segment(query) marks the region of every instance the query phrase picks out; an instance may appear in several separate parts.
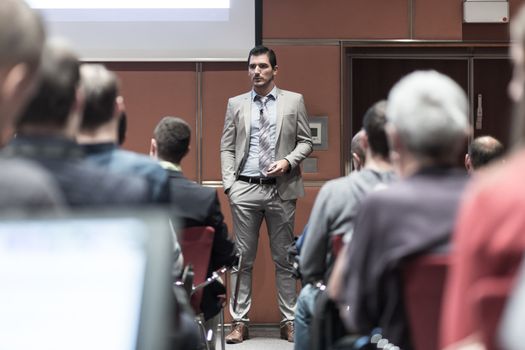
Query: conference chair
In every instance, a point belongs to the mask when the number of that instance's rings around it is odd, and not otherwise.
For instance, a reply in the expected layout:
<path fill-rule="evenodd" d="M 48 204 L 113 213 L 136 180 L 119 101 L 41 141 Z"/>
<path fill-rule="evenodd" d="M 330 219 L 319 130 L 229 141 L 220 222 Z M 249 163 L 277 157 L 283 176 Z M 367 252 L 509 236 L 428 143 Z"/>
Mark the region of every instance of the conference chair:
<path fill-rule="evenodd" d="M 186 267 L 191 265 L 193 272 L 193 287 L 191 293 L 191 304 L 197 314 L 200 313 L 200 302 L 202 299 L 202 288 L 195 290 L 195 285 L 197 285 L 205 282 L 211 255 L 214 236 L 215 233 L 213 228 L 208 226 L 204 226 L 200 227 L 191 227 L 183 229 L 180 235 L 180 242 L 179 240 Z"/>
<path fill-rule="evenodd" d="M 223 267 L 213 272 L 211 276 L 207 278 L 207 272 L 211 255 L 214 236 L 215 233 L 212 227 L 203 227 L 192 227 L 183 229 L 180 235 L 180 244 L 185 263 L 186 265 L 182 284 L 186 285 L 186 288 L 189 292 L 192 307 L 197 315 L 202 314 L 200 307 L 203 295 L 203 289 L 207 286 L 219 280 L 228 271 L 228 267 Z M 224 308 L 219 313 L 219 323 L 221 326 L 220 338 L 221 342 L 221 348 L 225 350 Z M 201 330 L 204 339 L 208 340 L 203 321 L 203 317 L 198 317 L 197 321 Z M 238 262 L 237 270 L 240 270 L 242 262 L 242 255 Z M 238 289 L 234 294 L 234 300 L 237 300 Z M 205 345 L 208 346 L 207 340 Z"/>
<path fill-rule="evenodd" d="M 429 255 L 422 255 L 408 259 L 402 263 L 399 270 L 403 285 L 403 299 L 407 319 L 410 330 L 412 344 L 414 350 L 437 350 L 439 338 L 439 325 L 441 309 L 441 303 L 446 275 L 448 267 L 448 256 L 444 254 L 433 254 Z M 383 337 L 383 332 L 382 328 L 376 328 L 368 334 L 359 335 L 355 334 L 346 335 L 334 342 L 331 338 L 331 344 L 320 346 L 316 345 L 315 349 L 345 350 L 363 350 L 380 349 L 399 350 L 399 347 Z M 328 328 L 335 328 L 332 320 L 324 320 L 324 324 L 328 324 Z"/>
<path fill-rule="evenodd" d="M 210 283 L 207 280 L 207 274 L 212 248 L 215 231 L 212 227 L 205 226 L 184 228 L 179 235 L 179 241 L 184 259 L 185 265 L 182 282 L 189 295 L 191 305 L 194 311 L 197 316 L 196 321 L 199 326 L 204 343 L 208 350 L 208 337 L 204 325 L 204 319 L 202 316 L 202 311 L 200 307 L 202 299 L 204 287 Z"/>
<path fill-rule="evenodd" d="M 342 249 L 344 245 L 344 234 L 336 234 L 331 237 L 331 251 L 335 258 L 337 258 Z"/>
<path fill-rule="evenodd" d="M 414 350 L 439 350 L 439 327 L 441 312 L 441 306 L 446 276 L 449 264 L 449 256 L 446 254 L 431 254 L 415 257 L 405 262 L 402 268 L 402 277 L 404 284 L 404 297 L 406 316 L 409 324 L 412 343 Z"/>

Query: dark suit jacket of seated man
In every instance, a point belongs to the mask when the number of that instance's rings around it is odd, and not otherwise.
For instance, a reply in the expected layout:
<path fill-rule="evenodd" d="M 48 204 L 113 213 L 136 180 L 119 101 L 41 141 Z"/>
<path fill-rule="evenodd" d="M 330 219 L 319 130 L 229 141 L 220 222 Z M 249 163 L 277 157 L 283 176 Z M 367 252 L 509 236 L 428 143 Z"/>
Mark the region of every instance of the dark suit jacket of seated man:
<path fill-rule="evenodd" d="M 150 152 L 152 156 L 160 160 L 160 164 L 168 171 L 169 177 L 171 200 L 174 216 L 181 220 L 182 227 L 210 226 L 214 228 L 215 233 L 207 276 L 211 276 L 212 272 L 224 266 L 232 266 L 236 260 L 234 243 L 228 237 L 228 230 L 220 207 L 217 192 L 214 188 L 204 187 L 188 179 L 183 175 L 180 160 L 187 154 L 191 131 L 189 125 L 180 118 L 170 117 L 165 117 L 159 123 L 155 129 Z M 201 307 L 204 313 L 205 320 L 215 316 L 221 309 L 216 293 L 212 288 L 206 287 L 204 291 Z"/>

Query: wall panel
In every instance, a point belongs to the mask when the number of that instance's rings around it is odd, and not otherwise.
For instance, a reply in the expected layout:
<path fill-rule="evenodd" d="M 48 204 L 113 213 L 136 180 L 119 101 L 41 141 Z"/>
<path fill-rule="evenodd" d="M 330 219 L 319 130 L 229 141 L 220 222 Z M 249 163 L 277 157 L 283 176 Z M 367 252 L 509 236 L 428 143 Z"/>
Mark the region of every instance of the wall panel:
<path fill-rule="evenodd" d="M 320 39 L 334 38 L 355 39 L 395 39 L 408 38 L 409 33 L 408 18 L 408 0 L 331 0 L 327 2 L 316 0 L 265 0 L 263 4 L 263 39 L 270 39 L 287 38 Z"/>
<path fill-rule="evenodd" d="M 414 39 L 425 40 L 461 40 L 462 36 L 462 2 L 455 0 L 442 0 L 438 1 L 430 0 L 414 0 Z"/>
<path fill-rule="evenodd" d="M 228 98 L 232 97 L 250 90 L 250 82 L 247 73 L 247 65 L 244 63 L 205 63 L 203 66 L 202 81 L 203 123 L 202 134 L 203 138 L 202 147 L 202 177 L 203 181 L 221 181 L 220 158 L 220 144 Z"/>
<path fill-rule="evenodd" d="M 303 94 L 309 116 L 328 116 L 328 150 L 315 151 L 311 156 L 318 159 L 318 173 L 303 174 L 305 180 L 327 180 L 340 175 L 340 91 L 340 46 L 283 46 L 277 45 L 273 47 L 277 55 L 279 69 L 277 79 L 277 85 L 282 88 Z"/>

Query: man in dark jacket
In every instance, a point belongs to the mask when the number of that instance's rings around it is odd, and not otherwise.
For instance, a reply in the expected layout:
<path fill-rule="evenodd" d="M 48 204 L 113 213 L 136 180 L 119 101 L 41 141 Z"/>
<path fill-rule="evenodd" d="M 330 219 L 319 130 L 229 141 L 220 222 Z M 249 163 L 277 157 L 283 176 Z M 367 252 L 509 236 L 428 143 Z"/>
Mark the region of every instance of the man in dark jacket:
<path fill-rule="evenodd" d="M 223 220 L 223 215 L 221 211 L 217 193 L 215 189 L 202 186 L 184 177 L 180 163 L 184 156 L 188 153 L 191 134 L 190 126 L 184 120 L 174 117 L 164 117 L 155 128 L 154 137 L 151 141 L 150 155 L 159 160 L 161 165 L 169 171 L 171 200 L 174 210 L 174 216 L 180 220 L 183 227 L 210 226 L 214 228 L 215 232 L 210 261 L 208 268 L 208 278 L 213 271 L 223 266 L 232 266 L 236 260 L 234 243 L 228 238 L 227 227 Z M 217 316 L 220 309 L 220 303 L 211 286 L 205 288 L 201 308 L 207 321 L 206 328 L 215 330 L 217 325 Z M 213 339 L 210 344 L 213 348 L 214 343 Z"/>

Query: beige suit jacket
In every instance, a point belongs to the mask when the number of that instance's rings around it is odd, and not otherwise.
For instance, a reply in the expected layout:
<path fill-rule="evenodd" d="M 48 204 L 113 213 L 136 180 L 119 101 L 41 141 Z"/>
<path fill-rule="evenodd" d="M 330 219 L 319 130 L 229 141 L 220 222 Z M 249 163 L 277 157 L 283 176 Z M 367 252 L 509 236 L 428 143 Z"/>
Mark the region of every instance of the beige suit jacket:
<path fill-rule="evenodd" d="M 277 178 L 277 189 L 280 196 L 283 200 L 295 199 L 305 194 L 301 174 L 300 164 L 312 151 L 312 142 L 307 113 L 302 95 L 285 90 L 277 89 L 277 104 L 275 160 L 286 159 L 292 167 L 289 172 Z M 243 168 L 248 156 L 250 136 L 251 116 L 251 92 L 249 92 L 229 99 L 225 119 L 224 127 L 221 142 L 221 165 L 224 190 L 227 191 L 238 177 Z"/>

